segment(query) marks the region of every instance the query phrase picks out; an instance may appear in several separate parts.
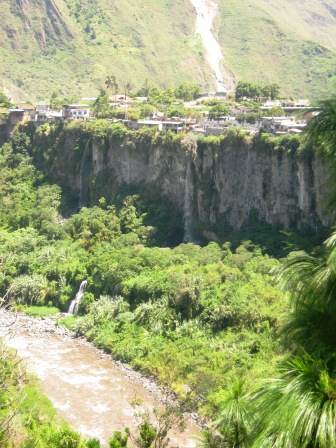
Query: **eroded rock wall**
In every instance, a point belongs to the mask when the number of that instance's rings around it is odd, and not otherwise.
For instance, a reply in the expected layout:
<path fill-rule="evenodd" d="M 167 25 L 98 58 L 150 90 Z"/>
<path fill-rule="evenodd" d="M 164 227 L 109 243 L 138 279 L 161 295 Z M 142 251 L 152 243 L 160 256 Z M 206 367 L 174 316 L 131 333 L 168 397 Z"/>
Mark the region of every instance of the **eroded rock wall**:
<path fill-rule="evenodd" d="M 230 227 L 239 228 L 244 223 L 252 210 L 258 210 L 259 218 L 273 225 L 280 225 L 285 228 L 308 226 L 316 228 L 322 224 L 328 225 L 328 220 L 322 215 L 323 187 L 325 173 L 320 162 L 311 157 L 292 155 L 282 151 L 277 151 L 244 144 L 239 144 L 222 146 L 219 151 L 206 151 L 203 157 L 198 159 L 196 165 L 196 176 L 198 184 L 196 200 L 198 215 L 201 222 L 208 222 L 218 226 L 223 219 Z"/>
<path fill-rule="evenodd" d="M 105 196 L 107 188 L 114 189 L 127 185 L 140 183 L 149 185 L 165 197 L 169 198 L 178 209 L 183 210 L 185 206 L 187 167 L 191 160 L 192 199 L 193 218 L 198 227 L 209 230 L 219 230 L 225 226 L 237 229 L 241 227 L 252 211 L 257 211 L 259 218 L 275 226 L 302 228 L 308 226 L 316 229 L 322 225 L 329 225 L 328 219 L 323 213 L 324 184 L 326 176 L 326 171 L 321 161 L 306 153 L 300 155 L 280 149 L 276 151 L 266 145 L 241 138 L 221 140 L 215 144 L 203 140 L 192 155 L 177 138 L 155 139 L 147 136 L 131 140 L 129 136 L 119 141 L 103 141 L 92 136 L 89 138 L 91 173 L 88 188 L 88 198 L 97 178 L 104 172 L 106 185 L 101 183 L 98 195 Z M 80 172 L 82 164 L 78 159 L 73 170 L 65 173 L 67 167 L 74 166 L 76 140 L 73 135 L 64 138 L 63 155 L 66 164 L 57 170 L 65 183 L 79 193 L 82 187 Z"/>

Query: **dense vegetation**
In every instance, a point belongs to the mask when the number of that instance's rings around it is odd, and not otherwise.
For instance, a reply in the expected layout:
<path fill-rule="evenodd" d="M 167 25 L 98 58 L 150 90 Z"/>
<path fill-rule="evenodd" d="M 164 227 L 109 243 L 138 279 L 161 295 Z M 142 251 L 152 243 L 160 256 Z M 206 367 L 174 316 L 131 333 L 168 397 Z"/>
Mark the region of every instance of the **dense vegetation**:
<path fill-rule="evenodd" d="M 334 338 L 335 236 L 309 253 L 295 252 L 280 260 L 270 257 L 253 241 L 246 238 L 233 248 L 229 243 L 219 244 L 212 242 L 202 247 L 192 244 L 180 244 L 174 247 L 159 247 L 155 229 L 162 224 L 152 209 L 160 210 L 165 221 L 165 207 L 157 200 L 151 202 L 132 192 L 113 199 L 101 197 L 92 208 L 85 207 L 65 219 L 59 212 L 64 195 L 58 185 L 50 185 L 38 167 L 46 166 L 32 147 L 29 135 L 17 129 L 10 144 L 4 144 L 0 151 L 1 247 L 0 293 L 22 306 L 41 305 L 66 310 L 84 278 L 88 281 L 88 288 L 80 304 L 79 315 L 66 318 L 65 323 L 79 335 L 83 335 L 118 358 L 145 372 L 152 374 L 176 391 L 182 400 L 187 400 L 189 407 L 216 421 L 220 432 L 216 434 L 206 433 L 204 444 L 208 447 L 307 447 L 328 448 L 335 445 Z M 333 160 L 336 154 L 334 129 L 335 101 L 322 103 L 323 110 L 312 123 L 311 142 L 319 145 L 325 155 Z M 297 150 L 300 144 L 296 137 L 288 142 L 283 136 L 282 140 L 269 138 L 268 144 L 275 149 L 289 143 L 289 150 Z M 110 446 L 127 446 L 128 432 L 115 434 Z M 292 295 L 292 307 L 288 303 L 288 296 L 277 287 L 274 272 Z M 148 436 L 153 430 L 146 421 L 142 429 Z M 264 384 L 263 378 L 279 378 Z M 44 128 L 40 136 L 49 137 Z"/>
<path fill-rule="evenodd" d="M 80 316 L 69 318 L 67 324 L 74 328 L 77 334 L 84 334 L 97 345 L 111 352 L 118 358 L 156 376 L 176 390 L 182 398 L 188 396 L 190 407 L 215 418 L 225 396 L 228 384 L 236 377 L 245 377 L 250 387 L 258 380 L 275 372 L 275 360 L 282 355 L 282 349 L 275 337 L 280 315 L 286 306 L 286 300 L 274 285 L 269 272 L 279 263 L 265 254 L 250 241 L 246 241 L 232 252 L 229 244 L 211 243 L 204 247 L 191 244 L 181 244 L 174 248 L 154 246 L 161 239 L 160 232 L 155 232 L 155 226 L 161 226 L 158 211 L 166 226 L 175 222 L 168 219 L 165 207 L 159 201 L 150 203 L 133 194 L 118 199 L 110 206 L 103 197 L 95 207 L 82 209 L 67 219 L 60 217 L 58 210 L 62 197 L 60 187 L 46 183 L 42 174 L 32 164 L 28 135 L 17 131 L 11 143 L 2 146 L 0 159 L 1 179 L 1 229 L 2 264 L 0 281 L 1 295 L 6 294 L 18 304 L 55 306 L 66 312 L 82 280 L 88 279 L 88 289 L 80 304 Z"/>

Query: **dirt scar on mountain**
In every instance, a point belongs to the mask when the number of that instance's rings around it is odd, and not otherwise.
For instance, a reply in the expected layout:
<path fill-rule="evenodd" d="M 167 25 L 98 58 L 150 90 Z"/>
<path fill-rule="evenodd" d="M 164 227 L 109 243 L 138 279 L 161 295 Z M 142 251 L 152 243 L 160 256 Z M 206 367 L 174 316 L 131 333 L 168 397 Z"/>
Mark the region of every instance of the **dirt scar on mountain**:
<path fill-rule="evenodd" d="M 206 51 L 209 64 L 213 71 L 216 79 L 216 85 L 217 91 L 228 91 L 231 87 L 230 83 L 226 83 L 225 84 L 220 64 L 223 59 L 222 49 L 212 33 L 213 20 L 218 12 L 218 4 L 213 0 L 189 0 L 196 10 L 196 19 L 195 34 L 199 35 L 202 41 Z"/>

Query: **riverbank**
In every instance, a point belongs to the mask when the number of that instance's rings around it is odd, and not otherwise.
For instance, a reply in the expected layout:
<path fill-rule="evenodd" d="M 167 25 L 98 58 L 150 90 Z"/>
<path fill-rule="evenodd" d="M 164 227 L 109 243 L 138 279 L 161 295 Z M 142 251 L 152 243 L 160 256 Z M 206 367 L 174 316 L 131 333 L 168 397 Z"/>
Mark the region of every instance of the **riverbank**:
<path fill-rule="evenodd" d="M 145 412 L 150 412 L 156 407 L 161 407 L 166 395 L 155 382 L 135 371 L 130 367 L 114 360 L 110 355 L 105 354 L 83 338 L 75 338 L 70 330 L 56 324 L 56 318 L 36 319 L 26 315 L 6 312 L 0 315 L 0 325 L 2 329 L 10 322 L 14 322 L 15 330 L 9 340 L 8 345 L 16 349 L 19 355 L 25 359 L 29 371 L 35 373 L 40 380 L 44 392 L 51 400 L 61 416 L 76 430 L 86 437 L 96 437 L 100 439 L 103 446 L 107 446 L 107 442 L 115 430 L 120 430 L 127 426 L 135 429 L 139 420 L 137 416 L 138 409 L 134 409 L 130 403 L 136 398 L 142 401 L 141 409 Z M 170 447 L 193 448 L 197 446 L 193 439 L 199 431 L 194 415 L 186 415 L 187 429 L 180 435 L 177 430 L 170 433 Z"/>

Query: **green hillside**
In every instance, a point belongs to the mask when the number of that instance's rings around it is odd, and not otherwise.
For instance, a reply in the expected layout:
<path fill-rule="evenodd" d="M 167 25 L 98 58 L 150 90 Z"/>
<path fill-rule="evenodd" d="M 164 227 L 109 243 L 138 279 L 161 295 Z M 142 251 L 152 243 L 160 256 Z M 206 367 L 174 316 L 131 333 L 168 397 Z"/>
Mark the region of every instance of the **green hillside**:
<path fill-rule="evenodd" d="M 129 0 L 111 2 L 106 0 L 93 1 L 63 0 L 33 0 L 29 2 L 16 1 L 0 2 L 0 15 L 2 19 L 0 27 L 0 59 L 4 61 L 0 68 L 0 78 L 4 87 L 11 93 L 28 92 L 32 97 L 43 98 L 59 88 L 65 96 L 75 93 L 88 96 L 97 94 L 108 74 L 116 74 L 120 85 L 129 81 L 136 87 L 140 86 L 147 77 L 152 84 L 171 85 L 194 76 L 194 68 L 203 65 L 203 49 L 194 43 L 193 30 L 194 20 L 188 0 L 178 0 L 174 2 L 174 8 L 170 8 L 166 1 L 150 0 L 141 1 Z M 196 74 L 199 80 L 204 76 L 200 67 Z"/>
<path fill-rule="evenodd" d="M 219 31 L 219 38 L 222 45 L 227 65 L 237 80 L 241 79 L 263 83 L 276 82 L 282 87 L 282 93 L 287 93 L 297 97 L 308 96 L 315 98 L 322 95 L 326 96 L 336 90 L 336 10 L 335 3 L 331 0 L 321 1 L 311 0 L 303 2 L 299 0 L 278 2 L 274 0 L 250 0 L 246 3 L 233 0 L 221 0 L 221 21 Z"/>
<path fill-rule="evenodd" d="M 206 61 L 206 53 L 199 38 L 194 37 L 196 14 L 190 0 L 144 0 L 140 3 L 136 0 L 30 0 L 9 0 L 0 3 L 0 61 L 0 86 L 17 100 L 48 99 L 54 90 L 64 95 L 94 96 L 104 84 L 107 75 L 116 75 L 120 87 L 128 82 L 138 89 L 147 78 L 150 83 L 163 87 L 175 86 L 185 79 L 194 80 L 203 86 L 213 84 L 212 72 Z M 297 96 L 319 96 L 320 92 L 330 91 L 336 83 L 336 41 L 333 37 L 336 26 L 336 9 L 332 7 L 333 0 L 319 0 L 299 1 L 251 0 L 247 3 L 234 0 L 219 0 L 219 13 L 214 24 L 214 31 L 221 43 L 227 66 L 236 81 L 243 79 L 248 81 L 277 82 L 284 92 Z"/>

